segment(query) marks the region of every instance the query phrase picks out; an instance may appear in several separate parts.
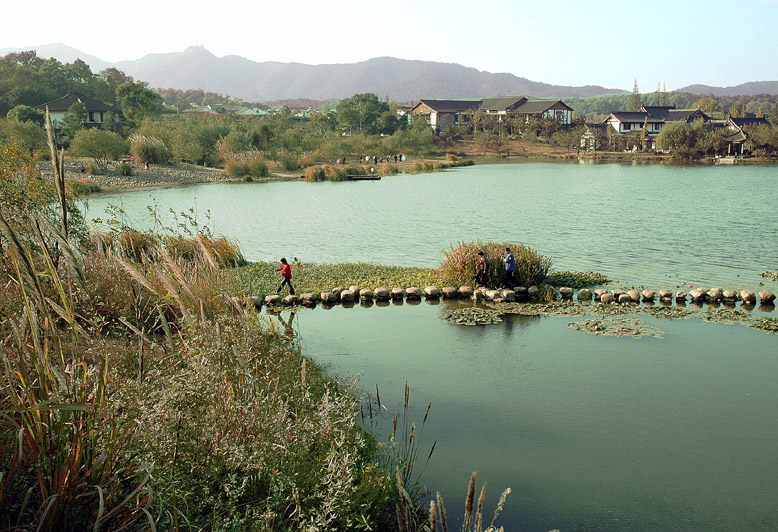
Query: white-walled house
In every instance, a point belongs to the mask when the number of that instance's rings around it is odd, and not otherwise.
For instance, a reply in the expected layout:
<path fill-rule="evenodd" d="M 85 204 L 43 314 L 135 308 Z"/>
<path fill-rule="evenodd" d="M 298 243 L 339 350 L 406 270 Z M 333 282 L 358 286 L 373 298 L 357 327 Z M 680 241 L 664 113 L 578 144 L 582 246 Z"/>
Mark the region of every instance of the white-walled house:
<path fill-rule="evenodd" d="M 571 125 L 573 109 L 566 105 L 561 100 L 543 99 L 531 100 L 521 96 L 512 97 L 497 97 L 474 100 L 449 100 L 423 99 L 411 109 L 412 116 L 426 120 L 433 128 L 439 131 L 447 127 L 469 123 L 476 111 L 482 112 L 488 116 L 501 121 L 505 119 L 518 116 L 528 120 L 534 117 L 541 117 L 556 120 L 562 125 Z"/>
<path fill-rule="evenodd" d="M 423 99 L 411 109 L 412 116 L 425 119 L 434 129 L 443 129 L 449 126 L 454 126 L 470 122 L 473 113 L 481 106 L 481 100 L 451 100 Z"/>
<path fill-rule="evenodd" d="M 628 135 L 634 133 L 641 134 L 645 125 L 646 131 L 646 141 L 651 149 L 655 149 L 656 138 L 664 125 L 670 122 L 683 122 L 690 123 L 696 120 L 711 121 L 709 117 L 699 109 L 677 109 L 673 106 L 642 106 L 640 111 L 633 112 L 621 111 L 614 111 L 603 121 L 609 128 L 612 134 L 621 134 Z"/>
<path fill-rule="evenodd" d="M 530 100 L 528 99 L 514 111 L 517 114 L 523 116 L 527 119 L 531 117 L 539 117 L 546 118 L 558 121 L 559 124 L 567 126 L 572 124 L 573 113 L 573 109 L 560 100 L 548 99 L 538 99 Z"/>
<path fill-rule="evenodd" d="M 101 128 L 105 122 L 112 121 L 118 121 L 121 109 L 111 105 L 103 103 L 79 93 L 69 93 L 64 96 L 55 100 L 38 105 L 36 108 L 44 111 L 48 108 L 53 127 L 56 129 L 60 129 L 62 121 L 71 106 L 76 103 L 83 103 L 86 107 L 87 111 L 84 123 L 85 127 L 94 127 Z"/>

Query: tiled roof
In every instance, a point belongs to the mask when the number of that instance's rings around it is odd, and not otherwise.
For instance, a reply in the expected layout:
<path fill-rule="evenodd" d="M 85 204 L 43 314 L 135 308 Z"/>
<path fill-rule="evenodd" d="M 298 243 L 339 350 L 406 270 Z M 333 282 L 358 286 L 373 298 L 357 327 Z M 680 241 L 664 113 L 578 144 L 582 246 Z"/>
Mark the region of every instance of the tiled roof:
<path fill-rule="evenodd" d="M 700 117 L 704 120 L 709 118 L 700 110 L 695 108 L 696 109 L 673 109 L 669 110 L 665 118 L 666 121 L 688 121 L 694 118 Z"/>
<path fill-rule="evenodd" d="M 727 142 L 743 142 L 747 140 L 747 136 L 741 129 L 731 134 L 722 136 L 722 139 Z"/>
<path fill-rule="evenodd" d="M 654 117 L 645 112 L 627 112 L 617 111 L 610 114 L 617 119 L 622 122 L 639 122 L 644 123 L 647 117 L 649 123 L 655 123 L 664 122 L 663 119 Z"/>
<path fill-rule="evenodd" d="M 69 93 L 62 97 L 36 106 L 36 108 L 44 110 L 47 106 L 50 112 L 66 112 L 74 104 L 80 102 L 85 104 L 88 111 L 107 112 L 111 112 L 120 113 L 121 109 L 98 101 L 79 93 Z"/>
<path fill-rule="evenodd" d="M 730 117 L 729 121 L 739 128 L 752 126 L 759 125 L 770 125 L 770 122 L 766 118 L 762 118 L 740 117 L 736 118 Z"/>
<path fill-rule="evenodd" d="M 656 118 L 665 119 L 667 116 L 669 111 L 675 110 L 675 105 L 669 106 L 647 106 L 643 105 L 641 110 Z"/>
<path fill-rule="evenodd" d="M 428 100 L 422 99 L 414 108 L 414 109 L 420 105 L 423 104 L 435 111 L 440 113 L 453 112 L 459 112 L 478 109 L 481 104 L 481 100 Z"/>
<path fill-rule="evenodd" d="M 571 108 L 559 100 L 528 100 L 517 109 L 517 112 L 521 114 L 542 114 L 558 103 L 562 103 L 567 109 L 572 110 Z"/>
<path fill-rule="evenodd" d="M 503 97 L 485 98 L 482 100 L 480 108 L 485 110 L 502 111 L 509 109 L 515 109 L 525 102 L 526 98 L 522 96 L 516 97 Z"/>

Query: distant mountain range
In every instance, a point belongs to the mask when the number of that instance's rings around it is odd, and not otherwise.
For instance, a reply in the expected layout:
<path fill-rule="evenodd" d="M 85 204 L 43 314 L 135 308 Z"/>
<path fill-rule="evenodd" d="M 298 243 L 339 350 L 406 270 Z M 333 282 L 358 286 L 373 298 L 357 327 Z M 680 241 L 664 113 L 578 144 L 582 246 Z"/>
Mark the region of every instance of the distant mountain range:
<path fill-rule="evenodd" d="M 40 57 L 54 57 L 63 62 L 71 62 L 78 57 L 89 64 L 95 72 L 113 66 L 154 88 L 197 89 L 228 95 L 252 102 L 262 102 L 302 98 L 320 100 L 348 98 L 358 93 L 372 92 L 382 98 L 387 96 L 393 101 L 408 102 L 424 98 L 480 98 L 490 96 L 526 95 L 536 97 L 583 97 L 625 91 L 597 86 L 572 87 L 552 85 L 533 81 L 506 73 L 490 73 L 456 64 L 406 60 L 384 57 L 351 64 L 311 65 L 296 63 L 256 62 L 237 56 L 217 57 L 203 47 L 191 47 L 180 53 L 150 54 L 138 59 L 111 64 L 62 44 L 54 44 L 20 49 L 0 49 L 0 54 L 24 50 L 35 49 Z"/>
<path fill-rule="evenodd" d="M 112 66 L 155 88 L 196 89 L 237 97 L 250 102 L 263 102 L 303 98 L 315 100 L 340 99 L 367 92 L 399 102 L 409 102 L 424 98 L 444 98 L 448 99 L 522 95 L 533 97 L 583 97 L 626 92 L 622 90 L 589 85 L 580 87 L 554 85 L 533 81 L 507 73 L 490 73 L 456 64 L 409 60 L 383 57 L 352 64 L 310 65 L 298 63 L 257 62 L 236 56 L 217 57 L 203 47 L 191 47 L 179 53 L 149 54 L 140 59 L 109 63 L 61 43 L 17 49 L 0 49 L 0 55 L 15 51 L 35 49 L 40 57 L 54 57 L 63 62 L 71 62 L 80 57 L 96 72 Z M 679 90 L 701 94 L 728 95 L 778 94 L 778 81 L 772 82 L 754 82 L 726 88 L 693 85 Z"/>
<path fill-rule="evenodd" d="M 718 87 L 699 84 L 691 85 L 677 90 L 677 92 L 683 92 L 701 95 L 711 95 L 720 97 L 733 96 L 752 96 L 765 94 L 774 95 L 778 95 L 778 81 L 757 81 L 755 82 L 749 82 L 734 86 L 728 87 Z"/>

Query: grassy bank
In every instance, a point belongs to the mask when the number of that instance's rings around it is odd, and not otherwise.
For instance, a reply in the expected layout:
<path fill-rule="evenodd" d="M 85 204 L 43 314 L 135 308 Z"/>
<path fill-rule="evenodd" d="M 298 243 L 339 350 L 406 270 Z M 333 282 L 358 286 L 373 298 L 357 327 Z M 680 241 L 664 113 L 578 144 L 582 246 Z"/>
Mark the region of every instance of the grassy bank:
<path fill-rule="evenodd" d="M 122 248 L 123 239 L 96 238 L 72 249 L 62 239 L 54 249 L 55 232 L 37 233 L 33 225 L 3 223 L 0 316 L 4 362 L 0 374 L 0 463 L 5 464 L 0 480 L 0 528 L 17 530 L 151 529 L 206 530 L 349 530 L 360 524 L 376 529 L 394 529 L 399 492 L 392 470 L 398 463 L 392 440 L 379 449 L 374 438 L 362 431 L 358 402 L 302 356 L 298 348 L 279 338 L 261 317 L 236 305 L 229 281 L 233 278 L 205 242 L 193 245 L 194 253 L 172 255 L 161 240 L 149 244 L 148 252 L 138 253 Z"/>
<path fill-rule="evenodd" d="M 429 286 L 439 282 L 439 278 L 428 268 L 391 266 L 363 263 L 327 264 L 307 264 L 294 263 L 290 261 L 292 265 L 293 276 L 292 283 L 297 293 L 310 292 L 317 293 L 339 287 L 359 286 L 365 288 L 385 287 L 390 289 L 394 287 Z M 276 292 L 281 280 L 280 273 L 275 271 L 281 263 L 258 262 L 231 271 L 229 283 L 234 294 L 246 297 L 262 296 Z"/>
<path fill-rule="evenodd" d="M 358 263 L 322 264 L 292 263 L 293 278 L 292 283 L 295 288 L 296 293 L 329 291 L 337 287 L 347 288 L 351 286 L 374 289 L 379 287 L 396 288 L 436 286 L 441 287 L 446 285 L 459 286 L 463 284 L 472 285 L 472 277 L 475 266 L 475 259 L 467 261 L 455 274 L 462 276 L 461 280 L 446 278 L 439 269 Z M 259 297 L 276 292 L 281 280 L 280 273 L 275 271 L 281 263 L 260 262 L 249 264 L 241 268 L 232 269 L 226 273 L 226 282 L 231 293 L 243 297 Z M 549 273 L 544 282 L 553 286 L 566 286 L 577 288 L 607 284 L 612 281 L 605 276 L 592 272 L 561 271 Z M 498 283 L 499 275 L 498 263 L 502 261 L 495 254 L 494 263 L 494 282 Z"/>

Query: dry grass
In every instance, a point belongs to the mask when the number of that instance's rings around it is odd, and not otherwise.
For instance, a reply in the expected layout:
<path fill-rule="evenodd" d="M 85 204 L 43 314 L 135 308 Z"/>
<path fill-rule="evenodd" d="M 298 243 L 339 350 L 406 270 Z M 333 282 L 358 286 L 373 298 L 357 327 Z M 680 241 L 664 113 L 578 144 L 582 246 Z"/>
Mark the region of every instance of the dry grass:
<path fill-rule="evenodd" d="M 485 242 L 478 241 L 461 243 L 447 252 L 437 271 L 444 281 L 453 285 L 469 285 L 473 282 L 476 265 L 479 259 L 478 252 L 483 251 L 488 263 L 487 286 L 499 286 L 504 269 L 503 257 L 505 253 L 505 247 L 510 248 L 515 257 L 516 267 L 514 274 L 515 285 L 527 287 L 540 285 L 547 276 L 552 264 L 551 259 L 522 244 Z"/>
<path fill-rule="evenodd" d="M 375 529 L 392 529 L 398 491 L 386 469 L 380 466 L 373 441 L 361 431 L 357 403 L 301 356 L 299 349 L 272 334 L 260 316 L 246 311 L 231 298 L 224 282 L 225 268 L 202 240 L 194 252 L 171 254 L 159 239 L 142 240 L 125 249 L 96 238 L 99 244 L 73 251 L 80 274 L 47 257 L 44 246 L 28 246 L 29 238 L 17 238 L 16 255 L 8 256 L 8 241 L 23 228 L 7 228 L 1 265 L 4 282 L 0 285 L 0 318 L 4 364 L 1 370 L 0 458 L 11 467 L 0 474 L 0 529 L 45 530 L 119 529 L 134 522 L 140 528 L 203 530 L 296 530 L 311 526 L 321 530 L 348 530 L 358 522 Z"/>
<path fill-rule="evenodd" d="M 267 163 L 259 152 L 250 152 L 242 154 L 226 154 L 224 161 L 224 168 L 227 175 L 240 177 L 244 176 L 259 177 L 269 177 L 269 168 Z"/>

